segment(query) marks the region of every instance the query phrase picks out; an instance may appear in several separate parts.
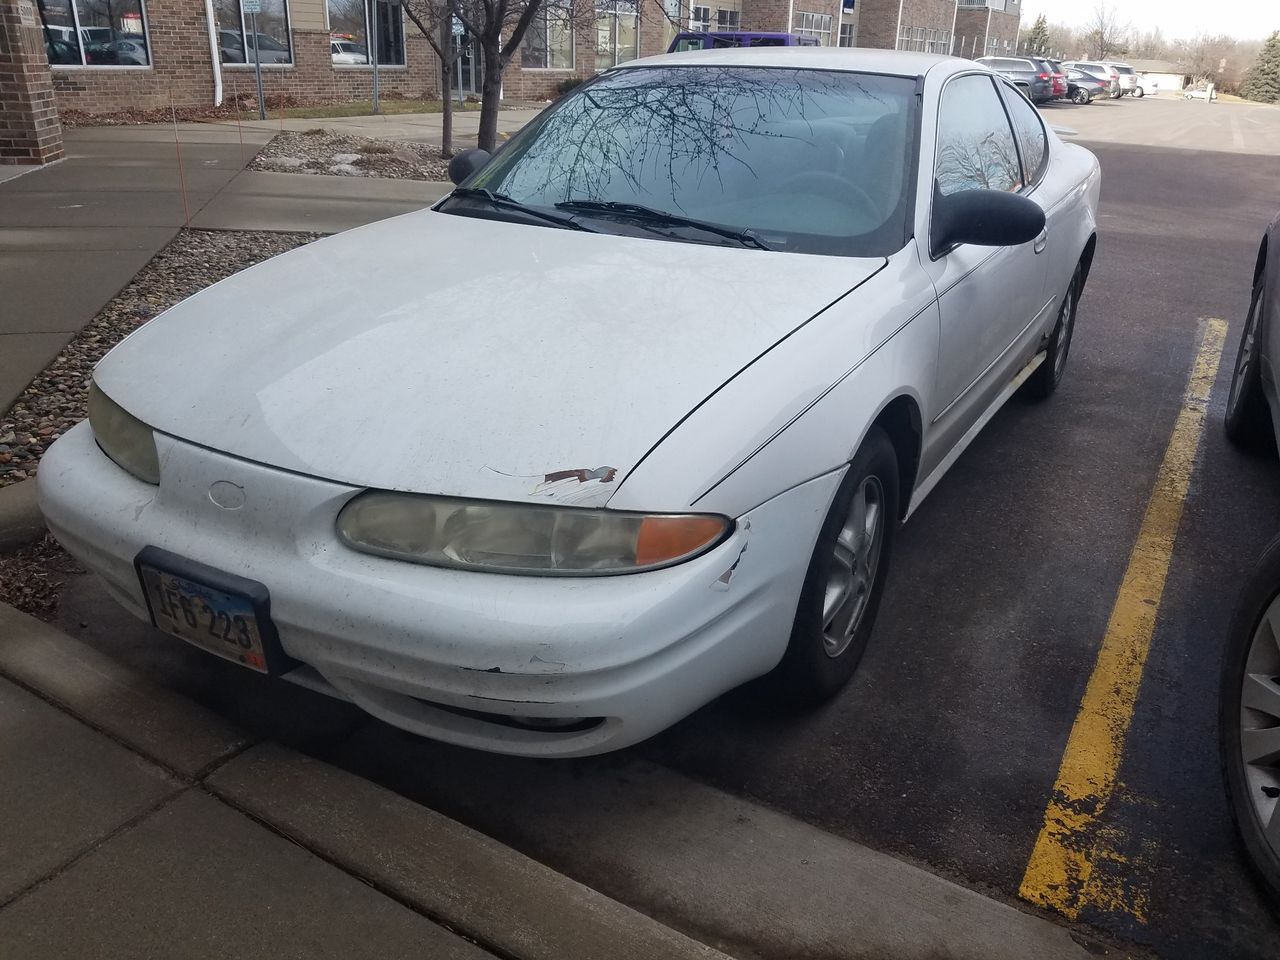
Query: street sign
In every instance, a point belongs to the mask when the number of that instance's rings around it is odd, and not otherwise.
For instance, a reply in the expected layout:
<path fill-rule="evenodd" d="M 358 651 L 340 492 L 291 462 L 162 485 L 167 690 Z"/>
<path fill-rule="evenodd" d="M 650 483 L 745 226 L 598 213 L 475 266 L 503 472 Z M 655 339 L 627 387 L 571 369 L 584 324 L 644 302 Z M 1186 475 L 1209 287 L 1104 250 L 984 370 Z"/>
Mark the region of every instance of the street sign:
<path fill-rule="evenodd" d="M 245 14 L 256 14 L 261 12 L 262 4 L 261 0 L 242 0 L 242 9 Z"/>

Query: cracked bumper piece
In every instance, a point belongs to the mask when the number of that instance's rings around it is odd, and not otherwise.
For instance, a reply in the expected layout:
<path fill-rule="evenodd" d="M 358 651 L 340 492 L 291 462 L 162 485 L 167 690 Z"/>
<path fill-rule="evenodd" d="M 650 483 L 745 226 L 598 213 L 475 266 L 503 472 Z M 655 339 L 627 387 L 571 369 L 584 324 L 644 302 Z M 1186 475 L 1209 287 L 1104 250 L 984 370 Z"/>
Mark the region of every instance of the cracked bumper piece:
<path fill-rule="evenodd" d="M 835 472 L 781 494 L 740 518 L 733 536 L 702 557 L 664 570 L 601 578 L 538 578 L 432 568 L 359 553 L 340 544 L 333 529 L 337 512 L 360 489 L 251 463 L 157 434 L 162 483 L 153 487 L 126 474 L 99 450 L 86 423 L 52 445 L 38 474 L 40 504 L 52 532 L 136 617 L 149 618 L 132 560 L 148 544 L 267 586 L 272 617 L 285 652 L 307 665 L 287 678 L 346 698 L 391 724 L 422 735 L 469 747 L 528 756 L 580 756 L 617 749 L 650 737 L 724 692 L 773 668 L 785 648 L 814 538 L 840 478 Z M 219 506 L 209 496 L 215 483 L 242 488 L 245 502 L 235 510 Z"/>

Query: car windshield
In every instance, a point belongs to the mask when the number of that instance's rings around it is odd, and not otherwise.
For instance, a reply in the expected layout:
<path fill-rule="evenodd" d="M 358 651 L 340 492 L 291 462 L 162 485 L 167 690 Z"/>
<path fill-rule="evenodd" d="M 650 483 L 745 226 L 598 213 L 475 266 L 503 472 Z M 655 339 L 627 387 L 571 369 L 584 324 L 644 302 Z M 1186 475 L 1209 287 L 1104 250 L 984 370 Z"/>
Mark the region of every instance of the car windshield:
<path fill-rule="evenodd" d="M 689 242 L 726 242 L 726 236 L 654 219 L 654 211 L 715 226 L 731 240 L 736 232 L 750 234 L 751 244 L 781 251 L 859 256 L 888 255 L 906 242 L 918 123 L 914 79 L 858 73 L 785 68 L 681 66 L 622 69 L 599 77 L 541 116 L 466 184 L 527 207 L 570 214 L 596 231 L 646 235 Z M 643 218 L 631 216 L 625 208 L 646 208 Z"/>

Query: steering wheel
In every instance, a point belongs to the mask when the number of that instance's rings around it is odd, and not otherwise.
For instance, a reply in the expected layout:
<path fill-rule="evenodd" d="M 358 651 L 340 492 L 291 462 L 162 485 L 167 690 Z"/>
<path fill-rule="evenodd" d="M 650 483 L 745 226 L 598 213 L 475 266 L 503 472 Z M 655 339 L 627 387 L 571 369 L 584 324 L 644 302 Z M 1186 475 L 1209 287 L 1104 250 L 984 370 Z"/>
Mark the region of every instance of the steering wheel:
<path fill-rule="evenodd" d="M 794 189 L 817 193 L 845 203 L 850 197 L 854 198 L 872 220 L 879 220 L 882 216 L 877 202 L 859 185 L 828 171 L 818 170 L 807 170 L 788 178 L 782 186 L 784 190 Z"/>

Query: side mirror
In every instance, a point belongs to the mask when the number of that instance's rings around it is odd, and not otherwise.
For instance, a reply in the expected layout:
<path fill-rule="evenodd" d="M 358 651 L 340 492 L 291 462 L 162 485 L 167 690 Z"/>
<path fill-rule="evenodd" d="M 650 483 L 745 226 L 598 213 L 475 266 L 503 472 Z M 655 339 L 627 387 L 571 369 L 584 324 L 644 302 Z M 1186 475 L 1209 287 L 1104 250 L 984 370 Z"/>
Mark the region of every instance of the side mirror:
<path fill-rule="evenodd" d="M 451 181 L 456 185 L 460 184 L 486 164 L 491 156 L 487 151 L 473 148 L 462 152 L 453 157 L 448 164 L 448 174 Z"/>
<path fill-rule="evenodd" d="M 1031 199 L 1015 193 L 986 189 L 973 189 L 945 196 L 935 192 L 932 214 L 930 253 L 934 257 L 956 244 L 966 243 L 984 246 L 1014 246 L 1034 240 L 1045 228 L 1044 210 Z"/>

